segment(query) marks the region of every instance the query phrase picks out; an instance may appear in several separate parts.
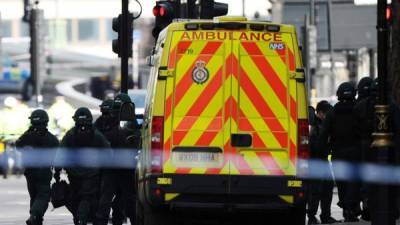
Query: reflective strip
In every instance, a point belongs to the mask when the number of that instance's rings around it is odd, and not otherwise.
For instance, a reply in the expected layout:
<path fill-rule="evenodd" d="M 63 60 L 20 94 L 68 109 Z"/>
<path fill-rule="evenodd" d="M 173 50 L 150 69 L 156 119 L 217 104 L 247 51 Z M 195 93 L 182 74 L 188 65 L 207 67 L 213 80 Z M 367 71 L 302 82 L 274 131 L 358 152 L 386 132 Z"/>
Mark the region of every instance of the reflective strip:
<path fill-rule="evenodd" d="M 248 56 L 249 62 L 239 64 L 237 56 L 231 52 L 229 44 L 224 45 L 225 49 L 221 48 L 222 42 L 189 41 L 185 42 L 181 41 L 177 45 L 175 52 L 176 57 L 170 57 L 169 65 L 175 68 L 179 64 L 182 70 L 175 77 L 175 86 L 167 90 L 166 113 L 166 129 L 170 130 L 168 136 L 163 140 L 169 145 L 168 154 L 164 154 L 164 172 L 183 174 L 191 173 L 200 174 L 230 174 L 257 175 L 292 175 L 295 170 L 296 151 L 297 117 L 296 88 L 290 86 L 288 72 L 293 70 L 295 66 L 294 56 L 290 46 L 284 50 L 270 51 L 267 56 L 257 42 L 246 42 L 240 45 L 249 53 L 253 53 Z M 172 168 L 170 156 L 170 149 L 172 145 L 193 146 L 221 146 L 221 140 L 224 144 L 224 165 L 220 168 Z M 288 148 L 288 151 L 244 151 L 240 150 L 245 156 L 240 155 L 239 149 L 230 147 L 230 135 L 234 126 L 243 131 L 248 131 L 253 137 L 253 148 L 266 149 L 270 146 L 279 146 L 283 148 Z M 203 84 L 208 86 L 197 89 L 192 79 L 192 72 L 199 60 L 206 62 L 206 67 L 210 72 L 210 80 Z M 217 50 L 231 53 L 223 61 L 227 67 L 215 68 L 221 64 L 220 60 L 224 54 L 215 54 Z M 239 107 L 235 98 L 240 96 L 245 98 L 246 105 Z M 224 109 L 217 106 L 221 104 L 220 96 L 226 99 Z M 185 54 L 190 48 L 196 50 L 196 55 Z M 170 114 L 174 113 L 172 108 L 180 113 L 172 118 Z M 289 154 L 288 157 L 282 157 L 282 153 Z M 228 92 L 234 96 L 226 96 Z M 222 82 L 232 82 L 226 85 Z M 291 161 L 288 166 L 287 158 Z M 284 37 L 284 42 L 289 44 Z"/>
<path fill-rule="evenodd" d="M 222 110 L 221 110 L 217 113 L 216 118 L 214 118 L 208 126 L 206 130 L 197 141 L 195 145 L 196 146 L 209 146 L 210 144 L 220 131 L 220 128 L 221 130 L 223 125 L 222 122 L 222 117 L 221 119 L 222 114 Z"/>
<path fill-rule="evenodd" d="M 180 122 L 178 126 L 175 130 L 179 131 L 184 129 L 186 133 L 185 134 L 191 129 L 194 124 L 199 118 L 201 114 L 205 109 L 208 105 L 209 102 L 212 101 L 218 90 L 222 89 L 221 86 L 222 86 L 222 82 L 221 78 L 223 78 L 218 74 L 222 74 L 220 69 L 217 73 L 209 83 L 204 89 L 203 91 L 193 104 L 191 105 L 189 110 Z M 181 143 L 179 142 L 174 140 L 174 145 L 178 145 Z"/>
<path fill-rule="evenodd" d="M 257 51 L 262 56 L 256 56 L 252 55 L 250 56 L 253 60 L 253 61 L 257 66 L 259 70 L 264 77 L 265 80 L 269 83 L 280 100 L 285 107 L 287 107 L 287 96 L 286 94 L 288 91 L 286 87 L 275 72 L 273 68 L 265 57 L 262 53 L 258 48 L 257 44 L 253 42 L 245 42 L 247 43 L 242 43 L 243 47 L 248 51 L 251 49 L 254 49 L 251 51 Z"/>
<path fill-rule="evenodd" d="M 165 193 L 164 199 L 166 200 L 164 201 L 170 201 L 179 196 L 181 194 L 175 193 Z"/>
<path fill-rule="evenodd" d="M 279 195 L 280 198 L 286 202 L 289 203 L 293 204 L 294 202 L 294 197 L 290 195 Z"/>

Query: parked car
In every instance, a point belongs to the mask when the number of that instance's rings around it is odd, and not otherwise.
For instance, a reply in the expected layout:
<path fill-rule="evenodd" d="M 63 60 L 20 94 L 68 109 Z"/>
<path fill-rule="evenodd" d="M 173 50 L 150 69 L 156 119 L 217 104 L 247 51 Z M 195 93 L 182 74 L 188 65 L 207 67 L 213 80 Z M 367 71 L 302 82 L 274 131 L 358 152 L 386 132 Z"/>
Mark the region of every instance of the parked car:
<path fill-rule="evenodd" d="M 30 77 L 30 71 L 27 66 L 22 66 L 17 62 L 13 60 L 10 56 L 4 54 L 0 57 L 2 57 L 2 64 L 3 70 L 0 76 L 0 92 L 5 93 L 20 93 L 23 101 L 29 101 L 33 93 L 33 83 Z"/>

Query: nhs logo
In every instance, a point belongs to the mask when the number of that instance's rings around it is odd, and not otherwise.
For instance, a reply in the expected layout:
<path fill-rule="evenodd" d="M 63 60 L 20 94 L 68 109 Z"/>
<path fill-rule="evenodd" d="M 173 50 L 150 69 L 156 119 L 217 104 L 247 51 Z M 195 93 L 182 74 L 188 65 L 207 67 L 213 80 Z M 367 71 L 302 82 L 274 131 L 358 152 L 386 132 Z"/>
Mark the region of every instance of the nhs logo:
<path fill-rule="evenodd" d="M 285 48 L 285 44 L 283 43 L 273 43 L 273 42 L 269 44 L 269 48 L 272 50 L 284 50 Z"/>

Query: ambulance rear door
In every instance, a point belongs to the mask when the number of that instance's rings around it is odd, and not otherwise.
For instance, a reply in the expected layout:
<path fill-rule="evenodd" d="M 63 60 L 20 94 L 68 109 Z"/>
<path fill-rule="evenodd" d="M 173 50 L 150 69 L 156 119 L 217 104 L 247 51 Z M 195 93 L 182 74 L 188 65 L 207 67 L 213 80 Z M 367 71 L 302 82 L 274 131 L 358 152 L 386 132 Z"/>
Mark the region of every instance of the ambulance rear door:
<path fill-rule="evenodd" d="M 293 45 L 290 33 L 274 32 L 261 32 L 249 31 L 244 34 L 236 33 L 232 49 L 233 54 L 232 64 L 234 76 L 232 82 L 233 114 L 234 120 L 231 127 L 231 137 L 232 157 L 230 171 L 232 176 L 231 191 L 235 193 L 235 188 L 245 188 L 249 185 L 255 185 L 241 180 L 236 175 L 253 176 L 293 176 L 296 172 L 296 143 L 297 139 L 296 116 L 296 81 L 289 78 L 294 69 Z"/>
<path fill-rule="evenodd" d="M 167 81 L 166 94 L 167 98 L 166 102 L 165 129 L 164 137 L 165 141 L 163 173 L 169 174 L 217 175 L 229 175 L 228 151 L 229 143 L 230 124 L 225 118 L 227 114 L 226 101 L 231 96 L 230 89 L 230 79 L 226 74 L 227 68 L 226 64 L 227 58 L 227 52 L 231 51 L 230 41 L 218 39 L 216 31 L 174 31 L 169 62 L 169 68 L 174 71 L 174 78 Z M 223 192 L 227 193 L 228 176 L 225 176 L 220 184 L 210 183 L 203 186 L 211 185 L 224 186 Z"/>

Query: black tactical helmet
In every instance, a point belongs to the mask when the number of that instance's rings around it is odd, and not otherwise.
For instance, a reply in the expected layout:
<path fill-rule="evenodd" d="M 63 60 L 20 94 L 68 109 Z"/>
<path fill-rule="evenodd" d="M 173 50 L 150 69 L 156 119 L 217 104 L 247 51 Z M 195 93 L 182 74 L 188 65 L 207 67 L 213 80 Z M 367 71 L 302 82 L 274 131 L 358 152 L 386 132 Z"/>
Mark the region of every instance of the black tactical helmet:
<path fill-rule="evenodd" d="M 352 100 L 355 98 L 356 92 L 354 86 L 349 82 L 343 82 L 345 83 L 340 84 L 337 91 L 337 96 L 339 101 L 346 100 Z"/>
<path fill-rule="evenodd" d="M 91 113 L 89 109 L 85 107 L 82 107 L 77 109 L 73 117 L 74 120 L 77 125 L 90 125 L 92 122 L 93 118 Z"/>
<path fill-rule="evenodd" d="M 360 97 L 364 97 L 369 95 L 370 93 L 370 89 L 373 82 L 373 79 L 369 77 L 363 77 L 359 82 L 357 88 L 358 96 Z"/>
<path fill-rule="evenodd" d="M 370 90 L 370 94 L 373 95 L 377 95 L 379 82 L 377 77 L 376 79 L 374 79 L 371 85 Z"/>
<path fill-rule="evenodd" d="M 318 102 L 316 107 L 316 111 L 317 113 L 319 112 L 326 113 L 330 110 L 331 110 L 332 107 L 328 101 L 324 100 L 323 100 L 319 102 Z"/>
<path fill-rule="evenodd" d="M 103 114 L 106 113 L 111 113 L 113 110 L 114 101 L 110 99 L 106 99 L 108 100 L 104 100 L 100 106 L 99 106 L 101 111 Z"/>
<path fill-rule="evenodd" d="M 48 114 L 44 110 L 40 109 L 36 109 L 38 110 L 34 110 L 29 118 L 33 126 L 38 125 L 47 125 L 47 124 L 49 120 Z"/>
<path fill-rule="evenodd" d="M 129 96 L 130 95 L 128 95 L 124 93 L 121 93 L 117 95 L 114 100 L 114 109 L 120 109 L 123 104 L 126 103 L 130 103 L 132 102 Z"/>

